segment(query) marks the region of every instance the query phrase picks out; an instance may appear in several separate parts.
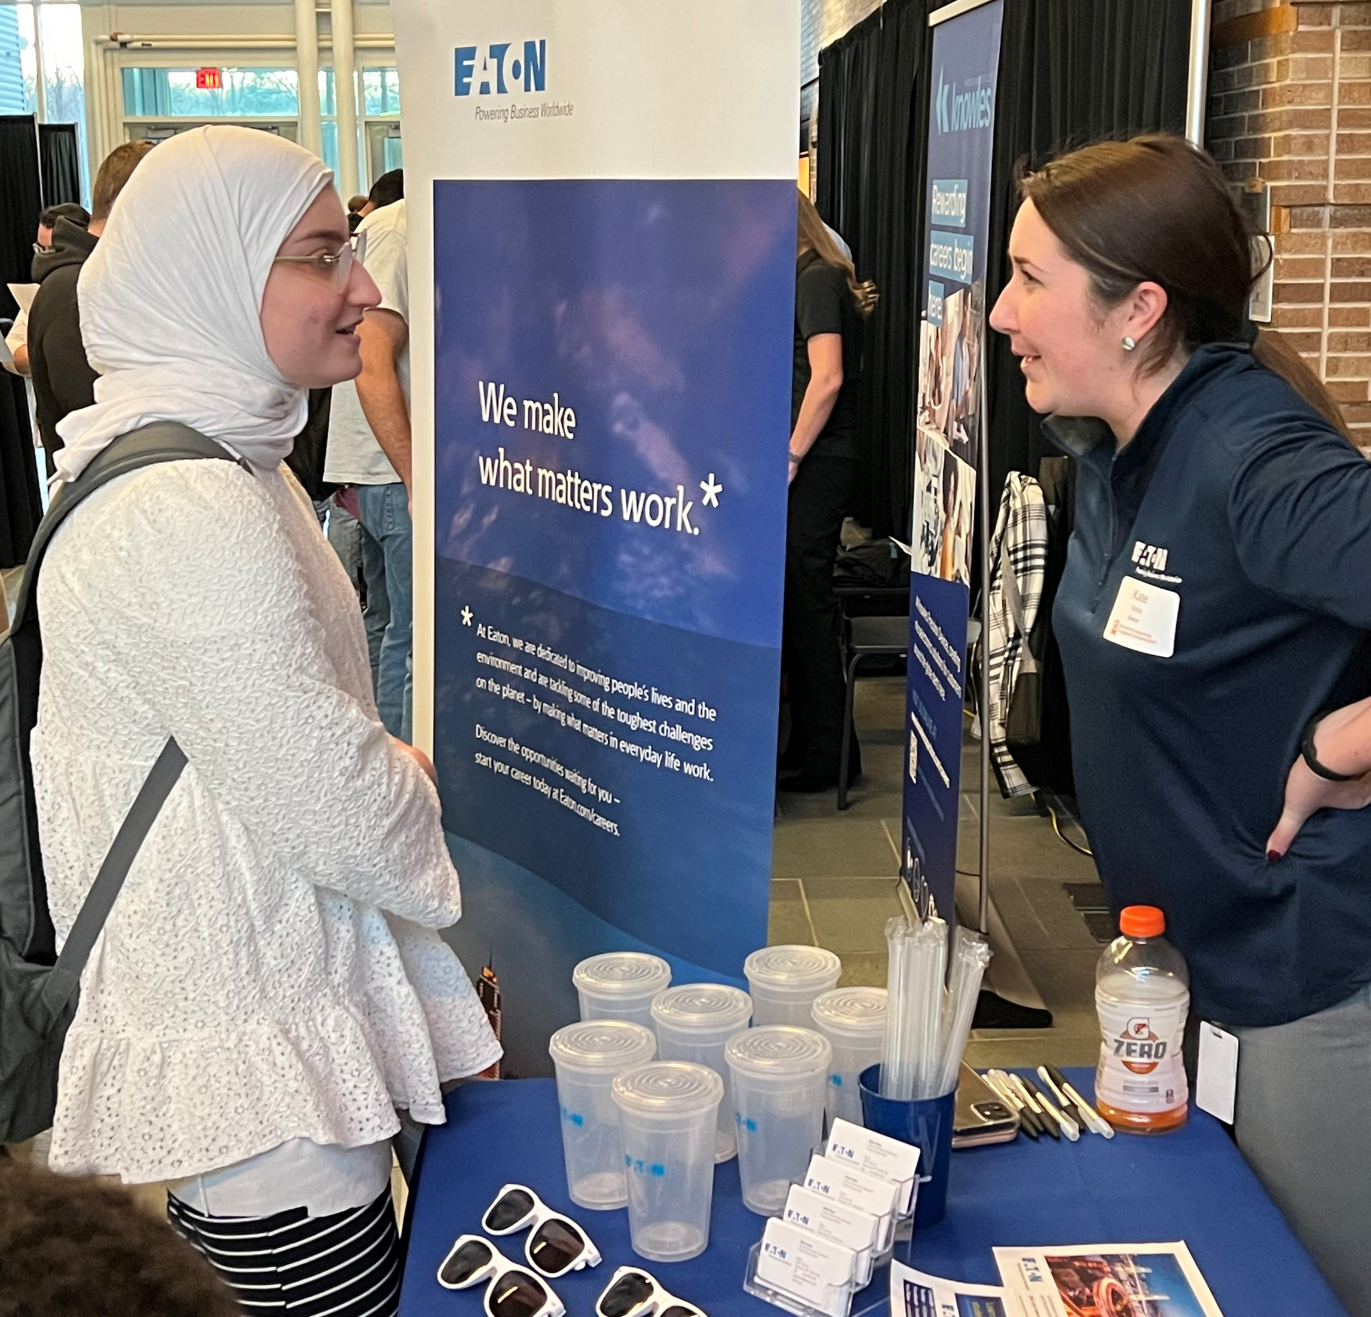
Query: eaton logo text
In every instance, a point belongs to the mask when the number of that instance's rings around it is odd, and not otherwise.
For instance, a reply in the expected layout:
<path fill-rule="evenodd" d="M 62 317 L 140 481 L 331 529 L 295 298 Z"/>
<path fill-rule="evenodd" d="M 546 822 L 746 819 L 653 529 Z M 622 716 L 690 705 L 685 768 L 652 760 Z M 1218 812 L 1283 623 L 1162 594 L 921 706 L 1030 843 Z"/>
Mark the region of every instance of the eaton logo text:
<path fill-rule="evenodd" d="M 459 97 L 505 95 L 515 91 L 546 92 L 546 40 L 525 40 L 520 48 L 515 42 L 494 42 L 483 48 L 474 45 L 455 48 L 455 95 Z"/>

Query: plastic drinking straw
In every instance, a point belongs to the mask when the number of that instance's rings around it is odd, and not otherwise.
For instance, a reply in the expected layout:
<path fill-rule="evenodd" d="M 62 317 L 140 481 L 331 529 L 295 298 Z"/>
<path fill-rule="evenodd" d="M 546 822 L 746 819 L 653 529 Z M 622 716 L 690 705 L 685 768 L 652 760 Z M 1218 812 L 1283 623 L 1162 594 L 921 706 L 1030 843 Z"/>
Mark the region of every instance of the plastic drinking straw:
<path fill-rule="evenodd" d="M 943 1012 L 939 1069 L 935 1091 L 928 1096 L 941 1096 L 956 1087 L 959 1067 L 973 1019 L 983 974 L 991 956 L 989 945 L 981 935 L 959 926 L 954 933 L 950 979 Z"/>
<path fill-rule="evenodd" d="M 880 1092 L 882 1096 L 899 1100 L 910 1100 L 913 1095 L 913 1072 L 910 1060 L 908 1029 L 909 1016 L 908 963 L 909 926 L 904 916 L 900 915 L 888 920 L 885 931 L 888 945 L 888 982 L 886 1048 L 881 1070 Z"/>
<path fill-rule="evenodd" d="M 911 1010 L 910 1045 L 914 1074 L 913 1097 L 920 1100 L 940 1095 L 935 1091 L 939 1076 L 941 1032 L 947 952 L 947 925 L 935 915 L 916 928 L 910 941 L 911 965 L 908 983 Z"/>

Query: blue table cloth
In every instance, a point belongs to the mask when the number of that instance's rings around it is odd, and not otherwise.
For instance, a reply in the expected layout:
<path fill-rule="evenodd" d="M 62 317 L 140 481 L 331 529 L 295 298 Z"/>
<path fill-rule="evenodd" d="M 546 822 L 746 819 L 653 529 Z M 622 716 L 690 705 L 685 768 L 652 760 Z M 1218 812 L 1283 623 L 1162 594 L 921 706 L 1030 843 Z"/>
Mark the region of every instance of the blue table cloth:
<path fill-rule="evenodd" d="M 1079 1143 L 1030 1140 L 954 1152 L 946 1219 L 914 1236 L 909 1262 L 923 1270 L 965 1282 L 999 1283 L 991 1247 L 1186 1241 L 1226 1317 L 1347 1317 L 1342 1308 L 1218 1121 L 1193 1109 L 1186 1128 L 1164 1136 L 1083 1137 Z M 742 1282 L 748 1251 L 759 1238 L 765 1221 L 742 1205 L 736 1159 L 716 1168 L 710 1246 L 700 1257 L 681 1264 L 645 1263 L 631 1251 L 626 1210 L 596 1212 L 579 1209 L 567 1197 L 555 1086 L 550 1079 L 467 1084 L 447 1097 L 448 1124 L 429 1130 L 411 1200 L 401 1317 L 479 1317 L 484 1285 L 454 1293 L 439 1286 L 435 1272 L 458 1233 L 479 1233 L 482 1213 L 504 1183 L 522 1182 L 583 1226 L 604 1257 L 602 1265 L 550 1283 L 572 1317 L 592 1317 L 594 1301 L 617 1265 L 641 1264 L 675 1294 L 702 1307 L 709 1317 L 774 1317 L 779 1310 L 743 1292 Z M 869 1309 L 889 1291 L 884 1267 L 854 1304 L 854 1312 Z M 526 1233 L 495 1241 L 508 1257 L 523 1264 Z M 1071 1074 L 1082 1093 L 1091 1093 L 1088 1070 Z"/>

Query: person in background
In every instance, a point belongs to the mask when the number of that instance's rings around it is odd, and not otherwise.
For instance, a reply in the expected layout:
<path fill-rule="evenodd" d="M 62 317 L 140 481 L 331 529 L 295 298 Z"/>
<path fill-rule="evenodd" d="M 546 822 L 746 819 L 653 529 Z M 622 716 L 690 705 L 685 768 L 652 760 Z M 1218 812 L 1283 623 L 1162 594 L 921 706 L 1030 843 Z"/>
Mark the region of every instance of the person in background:
<path fill-rule="evenodd" d="M 52 921 L 64 941 L 125 810 L 171 737 L 187 764 L 141 847 L 81 979 L 79 1003 L 63 1047 L 49 1165 L 59 1173 L 117 1175 L 129 1183 L 167 1182 L 169 1218 L 239 1294 L 245 1314 L 346 1312 L 394 1317 L 401 1269 L 390 1183 L 398 1108 L 421 1125 L 445 1120 L 441 1084 L 485 1070 L 501 1053 L 469 978 L 438 932 L 461 917 L 461 888 L 446 847 L 432 765 L 421 751 L 388 735 L 375 712 L 357 597 L 283 459 L 306 420 L 307 390 L 328 388 L 362 368 L 356 328 L 380 294 L 354 255 L 342 205 L 324 163 L 284 137 L 218 124 L 189 130 L 159 145 L 130 181 L 80 279 L 83 336 L 102 372 L 97 403 L 63 420 L 58 479 L 73 480 L 114 440 L 158 419 L 180 422 L 218 442 L 233 459 L 168 462 L 137 471 L 100 489 L 72 513 L 49 547 L 40 582 L 45 660 L 31 753 Z M 214 316 L 186 316 L 184 307 L 209 301 Z"/>
<path fill-rule="evenodd" d="M 838 783 L 845 685 L 832 580 L 841 531 L 855 485 L 857 466 L 858 383 L 861 355 L 861 319 L 875 304 L 874 286 L 857 282 L 852 263 L 840 252 L 808 197 L 797 191 L 799 209 L 791 437 L 789 443 L 789 497 L 786 552 L 783 649 L 791 711 L 791 735 L 780 769 L 796 775 L 779 779 L 780 790 L 805 793 L 825 791 Z M 849 776 L 860 774 L 859 749 L 854 743 Z"/>
<path fill-rule="evenodd" d="M 50 477 L 55 469 L 55 455 L 64 444 L 56 427 L 71 412 L 91 405 L 95 401 L 94 386 L 98 375 L 88 359 L 83 342 L 77 292 L 79 276 L 106 225 L 116 198 L 154 144 L 145 140 L 117 146 L 101 163 L 92 191 L 92 211 L 87 229 L 61 217 L 54 227 L 51 251 L 35 254 L 33 274 L 40 286 L 32 304 L 28 333 L 36 415 Z M 127 331 L 136 335 L 138 327 L 130 324 Z"/>
<path fill-rule="evenodd" d="M 166 1224 L 140 1209 L 127 1192 L 94 1180 L 59 1176 L 6 1161 L 0 1163 L 0 1317 L 211 1317 L 239 1317 L 242 1311 L 231 1292 L 206 1261 Z"/>
<path fill-rule="evenodd" d="M 1189 967 L 1193 1030 L 1208 1019 L 1238 1037 L 1235 1139 L 1353 1317 L 1371 1316 L 1371 810 L 1371 464 L 1350 444 L 1336 404 L 1294 351 L 1245 316 L 1253 275 L 1251 236 L 1217 164 L 1178 136 L 1096 144 L 1063 156 L 1025 179 L 1008 249 L 1014 271 L 990 318 L 1020 359 L 1029 402 L 1077 467 L 1075 526 L 1052 618 L 1066 676 L 1075 774 L 1083 821 L 1112 907 L 1157 905 Z"/>
<path fill-rule="evenodd" d="M 411 443 L 409 397 L 408 290 L 405 203 L 403 198 L 370 212 L 356 231 L 365 266 L 380 291 L 380 305 L 369 311 L 358 329 L 363 365 L 355 384 L 341 384 L 334 391 L 325 474 L 326 480 L 347 488 L 345 505 L 354 502 L 361 531 L 361 572 L 367 600 L 365 622 L 374 657 L 376 702 L 384 724 L 391 733 L 405 740 L 412 729 L 412 526 L 410 514 Z M 395 170 L 379 179 L 371 194 L 404 184 L 402 171 Z"/>
<path fill-rule="evenodd" d="M 67 220 L 81 228 L 87 228 L 90 222 L 90 214 L 78 203 L 60 203 L 44 209 L 40 215 L 34 247 L 34 262 L 52 252 L 54 227 L 59 219 Z M 29 311 L 21 306 L 5 339 L 13 359 L 12 372 L 26 377 L 31 374 L 28 346 L 27 347 Z"/>
<path fill-rule="evenodd" d="M 362 220 L 374 212 L 394 204 L 404 198 L 404 177 L 402 168 L 397 168 L 381 175 L 373 185 L 364 202 L 357 212 Z"/>
<path fill-rule="evenodd" d="M 368 199 L 366 194 L 357 194 L 350 198 L 347 204 L 349 231 L 354 232 L 363 217 L 361 213 L 362 209 L 366 204 Z"/>

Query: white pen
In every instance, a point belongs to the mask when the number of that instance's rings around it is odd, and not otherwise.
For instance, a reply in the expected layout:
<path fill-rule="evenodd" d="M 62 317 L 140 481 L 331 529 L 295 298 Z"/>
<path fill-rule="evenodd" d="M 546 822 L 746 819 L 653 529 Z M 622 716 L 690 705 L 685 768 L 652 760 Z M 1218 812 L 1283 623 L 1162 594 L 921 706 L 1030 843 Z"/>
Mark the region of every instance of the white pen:
<path fill-rule="evenodd" d="M 1048 1135 L 1055 1140 L 1061 1140 L 1061 1129 L 1057 1122 L 1044 1111 L 1040 1107 L 1019 1076 L 1010 1072 L 998 1071 L 1001 1076 L 1014 1090 L 1020 1097 L 1028 1110 L 1034 1115 Z"/>
<path fill-rule="evenodd" d="M 1031 1081 L 1024 1081 L 1025 1085 L 1048 1116 L 1055 1121 L 1063 1134 L 1072 1142 L 1078 1141 L 1081 1133 L 1079 1124 L 1057 1108 L 1056 1104 Z"/>
<path fill-rule="evenodd" d="M 1080 1111 L 1090 1129 L 1095 1133 L 1107 1139 L 1113 1139 L 1115 1130 L 1079 1093 L 1070 1083 L 1066 1081 L 1063 1085 L 1065 1091 Z"/>
<path fill-rule="evenodd" d="M 1074 1106 L 1059 1084 L 1055 1081 L 1046 1065 L 1039 1065 L 1036 1071 L 1047 1090 L 1060 1107 L 1070 1116 L 1071 1112 L 1066 1112 L 1066 1108 Z"/>

